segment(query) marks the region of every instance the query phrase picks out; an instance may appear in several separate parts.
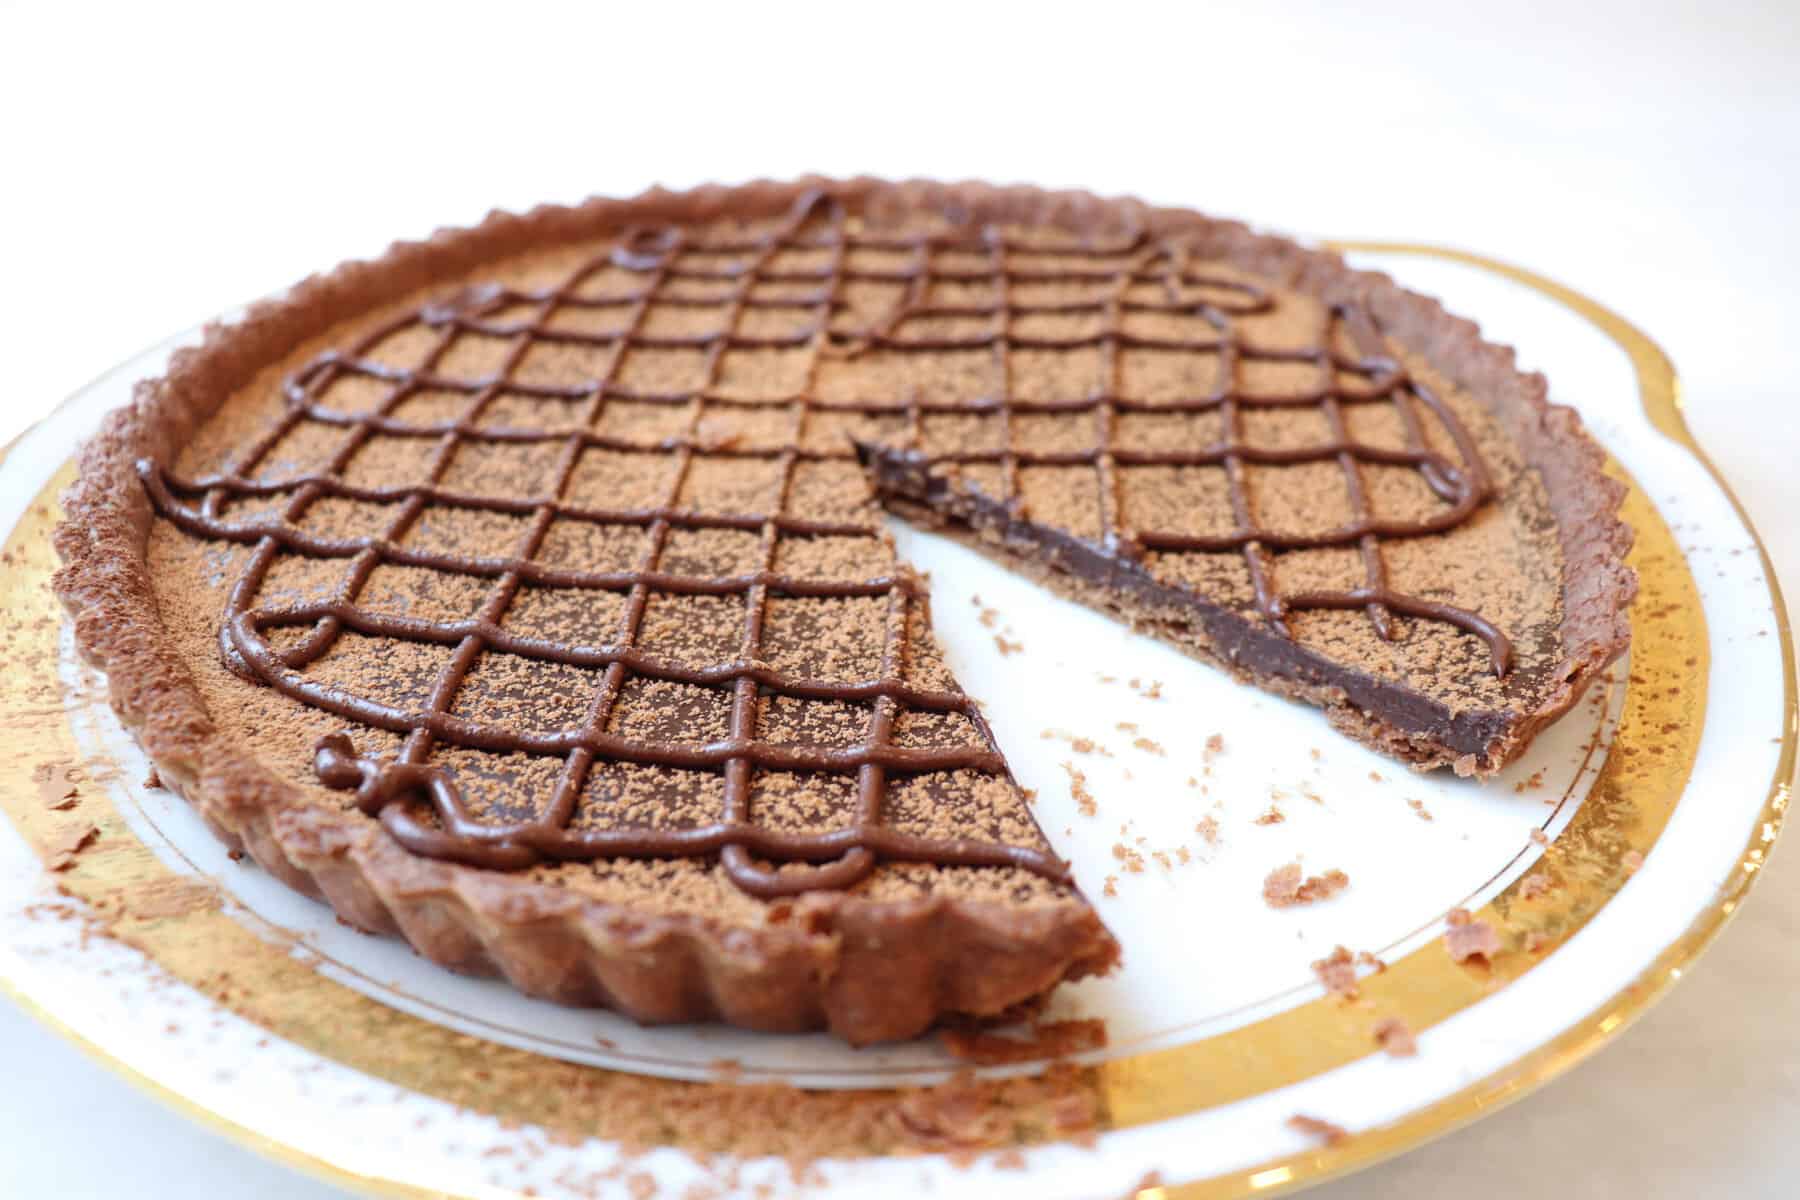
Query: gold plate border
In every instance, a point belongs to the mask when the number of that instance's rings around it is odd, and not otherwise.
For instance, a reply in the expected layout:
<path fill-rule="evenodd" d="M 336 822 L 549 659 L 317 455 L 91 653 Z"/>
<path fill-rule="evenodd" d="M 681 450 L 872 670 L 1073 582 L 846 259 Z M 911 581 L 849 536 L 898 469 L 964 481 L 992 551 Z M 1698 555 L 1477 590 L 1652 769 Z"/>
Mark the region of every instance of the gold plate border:
<path fill-rule="evenodd" d="M 1536 913 L 1509 892 L 1491 907 L 1519 943 L 1528 934 L 1559 941 L 1585 922 L 1624 882 L 1617 860 L 1625 848 L 1649 849 L 1672 811 L 1690 770 L 1704 704 L 1706 638 L 1703 624 L 1678 614 L 1698 614 L 1691 577 L 1659 515 L 1634 485 L 1626 516 L 1640 531 L 1639 562 L 1648 594 L 1661 594 L 1664 629 L 1648 630 L 1645 604 L 1633 616 L 1638 645 L 1667 641 L 1657 659 L 1680 662 L 1679 652 L 1699 651 L 1698 669 L 1689 671 L 1676 710 L 1630 712 L 1642 688 L 1629 693 L 1619 741 L 1630 741 L 1628 723 L 1645 729 L 1676 722 L 1687 731 L 1659 762 L 1639 765 L 1626 789 L 1623 756 L 1611 755 L 1570 830 L 1559 839 L 1547 861 L 1575 882 L 1576 904 Z M 1341 1145 L 1186 1184 L 1144 1190 L 1152 1197 L 1213 1198 L 1277 1194 L 1355 1170 L 1447 1132 L 1532 1089 L 1581 1060 L 1648 1008 L 1729 919 L 1764 859 L 1784 814 L 1795 756 L 1795 684 L 1791 633 L 1766 549 L 1757 538 L 1776 611 L 1784 673 L 1784 738 L 1775 780 L 1757 833 L 1719 898 L 1645 973 L 1599 1009 L 1495 1075 L 1390 1125 L 1361 1133 Z M 1110 1129 L 1145 1124 L 1272 1089 L 1368 1054 L 1368 1016 L 1321 999 L 1222 1037 L 1106 1064 L 1090 1073 Z M 1750 526 L 1739 502 L 1688 433 L 1680 415 L 1678 382 L 1671 362 L 1653 342 L 1612 311 L 1541 276 L 1463 251 L 1395 243 L 1336 243 L 1339 250 L 1423 255 L 1462 262 L 1508 277 L 1565 304 L 1609 334 L 1632 358 L 1645 411 L 1654 426 L 1695 453 Z M 1419 951 L 1364 986 L 1382 1013 L 1400 1012 L 1421 1029 L 1481 999 L 1492 987 L 1531 968 L 1532 955 L 1504 955 L 1490 980 L 1447 965 L 1447 956 Z M 163 1101 L 251 1148 L 346 1188 L 388 1196 L 441 1196 L 401 1181 L 361 1176 L 250 1131 L 225 1114 L 202 1109 L 76 1035 L 38 1004 L 0 979 L 0 988 L 56 1031 Z M 430 1095 L 462 1102 L 478 1098 L 411 1070 L 389 1073 L 365 1054 L 344 1054 L 336 1039 L 307 1038 L 295 1016 L 232 1005 L 251 1019 L 340 1061 Z M 174 938 L 138 940 L 159 961 L 190 981 L 203 964 L 182 960 Z M 17 822 L 36 843 L 51 823 L 28 817 Z"/>

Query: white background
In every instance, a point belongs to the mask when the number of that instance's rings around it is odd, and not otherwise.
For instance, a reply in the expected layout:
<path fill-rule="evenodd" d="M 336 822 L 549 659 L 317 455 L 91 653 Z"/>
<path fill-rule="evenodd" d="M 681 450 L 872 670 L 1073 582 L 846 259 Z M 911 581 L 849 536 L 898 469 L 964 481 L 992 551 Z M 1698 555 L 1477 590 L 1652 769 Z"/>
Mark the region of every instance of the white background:
<path fill-rule="evenodd" d="M 1792 4 L 1513 4 L 1463 12 L 1446 5 L 1277 5 L 1166 10 L 1112 3 L 1003 9 L 922 4 L 593 13 L 513 3 L 459 13 L 446 6 L 0 7 L 0 441 L 100 371 L 173 331 L 337 261 L 498 208 L 673 184 L 817 171 L 988 178 L 1136 193 L 1310 235 L 1437 241 L 1536 267 L 1619 309 L 1664 344 L 1685 376 L 1691 424 L 1747 503 L 1785 578 L 1799 588 L 1800 220 L 1800 9 Z M 1790 1016 L 1800 973 L 1800 868 L 1787 850 L 1705 964 L 1638 1026 L 1587 1066 L 1480 1125 L 1318 1194 L 1325 1200 L 1448 1193 L 1483 1200 L 1558 1188 L 1583 1197 L 1789 1196 L 1800 1160 L 1800 1034 Z M 337 1193 L 217 1140 L 141 1097 L 0 1001 L 0 1198 L 231 1195 L 317 1200 Z"/>

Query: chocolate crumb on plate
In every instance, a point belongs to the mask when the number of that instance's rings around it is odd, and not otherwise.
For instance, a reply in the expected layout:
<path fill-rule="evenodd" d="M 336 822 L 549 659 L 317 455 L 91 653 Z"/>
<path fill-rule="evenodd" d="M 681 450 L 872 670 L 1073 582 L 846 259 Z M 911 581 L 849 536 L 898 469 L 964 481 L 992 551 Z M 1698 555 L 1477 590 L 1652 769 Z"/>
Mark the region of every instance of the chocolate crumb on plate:
<path fill-rule="evenodd" d="M 1334 1146 L 1346 1141 L 1351 1135 L 1348 1130 L 1334 1123 L 1305 1114 L 1295 1114 L 1287 1119 L 1286 1125 L 1294 1131 L 1316 1139 L 1327 1145 Z"/>
<path fill-rule="evenodd" d="M 1553 881 L 1543 871 L 1534 871 L 1521 878 L 1518 885 L 1517 895 L 1520 900 L 1529 901 L 1539 898 L 1552 890 L 1554 886 Z"/>
<path fill-rule="evenodd" d="M 1304 876 L 1299 863 L 1289 863 L 1274 869 L 1265 879 L 1262 891 L 1264 900 L 1270 907 L 1279 908 L 1310 904 L 1328 899 L 1349 885 L 1350 879 L 1342 870 L 1332 869 L 1322 875 Z"/>
<path fill-rule="evenodd" d="M 1113 858 L 1120 862 L 1128 873 L 1138 874 L 1144 872 L 1144 857 L 1141 851 L 1133 847 L 1129 847 L 1121 843 L 1115 843 L 1112 849 Z"/>
<path fill-rule="evenodd" d="M 1356 969 L 1358 960 L 1343 945 L 1337 945 L 1328 957 L 1315 961 L 1311 964 L 1314 974 L 1329 992 L 1347 1001 L 1357 999 L 1360 994 Z"/>
<path fill-rule="evenodd" d="M 1061 764 L 1070 777 L 1070 790 L 1072 798 L 1076 801 L 1080 813 L 1085 816 L 1095 816 L 1098 810 L 1096 800 L 1087 786 L 1087 778 L 1083 772 L 1074 767 L 1072 763 L 1065 762 Z"/>
<path fill-rule="evenodd" d="M 1102 757 L 1114 757 L 1106 747 L 1090 737 L 1072 734 L 1065 731 L 1054 729 L 1044 729 L 1039 736 L 1044 740 L 1061 740 L 1067 743 L 1073 751 L 1079 754 L 1097 754 Z"/>
<path fill-rule="evenodd" d="M 1401 1017 L 1389 1016 L 1381 1019 L 1375 1024 L 1372 1032 L 1374 1039 L 1385 1053 L 1393 1057 L 1414 1057 L 1418 1050 L 1416 1038 L 1409 1025 Z"/>
<path fill-rule="evenodd" d="M 1447 918 L 1448 927 L 1442 939 L 1453 961 L 1461 963 L 1473 960 L 1489 961 L 1502 950 L 1503 943 L 1498 931 L 1488 922 L 1476 919 L 1465 908 L 1452 909 Z"/>
<path fill-rule="evenodd" d="M 1104 1021 L 1097 1019 L 1072 1019 L 1033 1023 L 1023 1038 L 1000 1033 L 949 1027 L 940 1031 L 940 1039 L 952 1056 L 964 1062 L 987 1066 L 1060 1058 L 1106 1047 L 1108 1038 Z"/>

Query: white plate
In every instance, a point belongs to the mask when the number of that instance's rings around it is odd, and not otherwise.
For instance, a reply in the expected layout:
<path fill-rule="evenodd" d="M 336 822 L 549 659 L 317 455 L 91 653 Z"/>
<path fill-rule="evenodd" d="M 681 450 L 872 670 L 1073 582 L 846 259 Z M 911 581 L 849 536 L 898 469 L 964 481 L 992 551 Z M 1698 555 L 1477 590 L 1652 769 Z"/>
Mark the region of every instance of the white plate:
<path fill-rule="evenodd" d="M 1316 712 L 1265 696 L 1007 573 L 955 544 L 896 525 L 902 554 L 931 574 L 936 626 L 960 680 L 981 699 L 1020 782 L 1036 790 L 1039 819 L 1126 950 L 1121 972 L 1058 991 L 1053 1016 L 1105 1018 L 1110 1041 L 1091 1061 L 1117 1063 L 1222 1037 L 1320 999 L 1310 964 L 1340 944 L 1394 961 L 1428 950 L 1451 908 L 1486 905 L 1537 863 L 1536 829 L 1556 838 L 1575 818 L 1605 759 L 1626 695 L 1627 663 L 1499 779 L 1483 785 L 1411 773 L 1334 735 Z M 1512 1073 L 1535 1083 L 1525 1065 L 1608 1005 L 1722 907 L 1744 877 L 1746 847 L 1767 815 L 1790 703 L 1771 588 L 1753 536 L 1702 462 L 1653 427 L 1622 347 L 1571 309 L 1496 272 L 1444 259 L 1366 258 L 1467 314 L 1552 379 L 1552 399 L 1573 405 L 1680 534 L 1705 609 L 1711 677 L 1697 757 L 1685 791 L 1644 868 L 1568 941 L 1511 984 L 1424 1031 L 1418 1058 L 1363 1057 L 1285 1086 L 1105 1133 L 1091 1149 L 1051 1145 L 1026 1151 L 1028 1170 L 954 1169 L 934 1159 L 860 1160 L 826 1166 L 827 1177 L 874 1192 L 909 1193 L 921 1183 L 1023 1197 L 1113 1194 L 1153 1170 L 1169 1181 L 1224 1180 L 1220 1194 L 1285 1186 L 1373 1156 L 1322 1166 L 1284 1120 L 1298 1111 L 1326 1117 L 1391 1150 L 1460 1120 L 1445 1108 L 1473 1085 Z M 83 936 L 81 921 L 46 917 L 44 873 L 34 853 L 9 829 L 0 832 L 0 979 L 104 1055 L 289 1154 L 379 1181 L 456 1195 L 573 1194 L 556 1176 L 573 1163 L 588 1177 L 613 1151 L 599 1144 L 547 1149 L 530 1173 L 480 1152 L 521 1136 L 489 1117 L 372 1078 L 288 1040 L 253 1049 L 268 1031 L 206 999 L 124 946 Z M 642 1028 L 608 1013 L 559 1008 L 422 963 L 401 942 L 360 936 L 260 872 L 235 866 L 178 797 L 140 785 L 147 766 L 63 636 L 60 656 L 72 730 L 86 753 L 122 765 L 108 792 L 133 833 L 174 871 L 209 876 L 229 889 L 232 915 L 358 992 L 433 1023 L 551 1057 L 640 1074 L 704 1080 L 730 1059 L 746 1082 L 785 1081 L 817 1089 L 882 1087 L 940 1079 L 956 1065 L 935 1040 L 855 1051 L 828 1037 L 775 1037 L 716 1027 Z M 176 340 L 109 372 L 22 440 L 0 470 L 0 528 L 11 528 L 102 411 L 126 401 L 132 380 L 156 373 Z M 1296 859 L 1311 872 L 1342 868 L 1352 885 L 1326 905 L 1274 911 L 1258 899 L 1267 872 Z M 642 1165 L 670 1185 L 696 1176 L 693 1162 L 669 1150 Z M 1077 813 L 1064 763 L 1085 773 L 1100 814 Z M 1108 752 L 1076 753 L 1069 738 L 1090 738 Z M 1195 829 L 1209 815 L 1220 827 L 1216 845 Z M 742 1178 L 786 1179 L 773 1163 Z M 1025 650 L 1002 654 L 996 632 Z M 1285 820 L 1256 823 L 1273 804 Z"/>

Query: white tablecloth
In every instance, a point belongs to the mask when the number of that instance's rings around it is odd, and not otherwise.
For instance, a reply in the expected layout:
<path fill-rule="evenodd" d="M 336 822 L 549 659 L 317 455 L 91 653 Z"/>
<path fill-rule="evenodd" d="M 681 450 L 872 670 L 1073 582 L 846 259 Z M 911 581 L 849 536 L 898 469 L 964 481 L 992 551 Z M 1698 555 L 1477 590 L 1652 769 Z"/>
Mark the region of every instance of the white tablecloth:
<path fill-rule="evenodd" d="M 1783 576 L 1800 589 L 1800 326 L 1800 221 L 1800 17 L 1789 3 L 1598 4 L 1261 6 L 1228 14 L 1114 3 L 990 13 L 971 4 L 623 13 L 492 5 L 466 13 L 337 5 L 0 10 L 0 440 L 10 436 L 87 379 L 163 336 L 330 263 L 499 208 L 670 184 L 818 171 L 1018 180 L 1135 193 L 1309 234 L 1439 241 L 1541 269 L 1618 308 L 1667 346 L 1686 380 L 1690 421 L 1751 510 Z M 1800 861 L 1785 850 L 1716 948 L 1668 1000 L 1598 1058 L 1507 1112 L 1319 1194 L 1328 1200 L 1447 1193 L 1483 1200 L 1561 1189 L 1583 1197 L 1791 1196 L 1800 1159 L 1800 1031 L 1790 1016 L 1800 981 Z M 0 1197 L 324 1197 L 339 1193 L 228 1144 L 157 1106 L 0 1001 Z"/>

